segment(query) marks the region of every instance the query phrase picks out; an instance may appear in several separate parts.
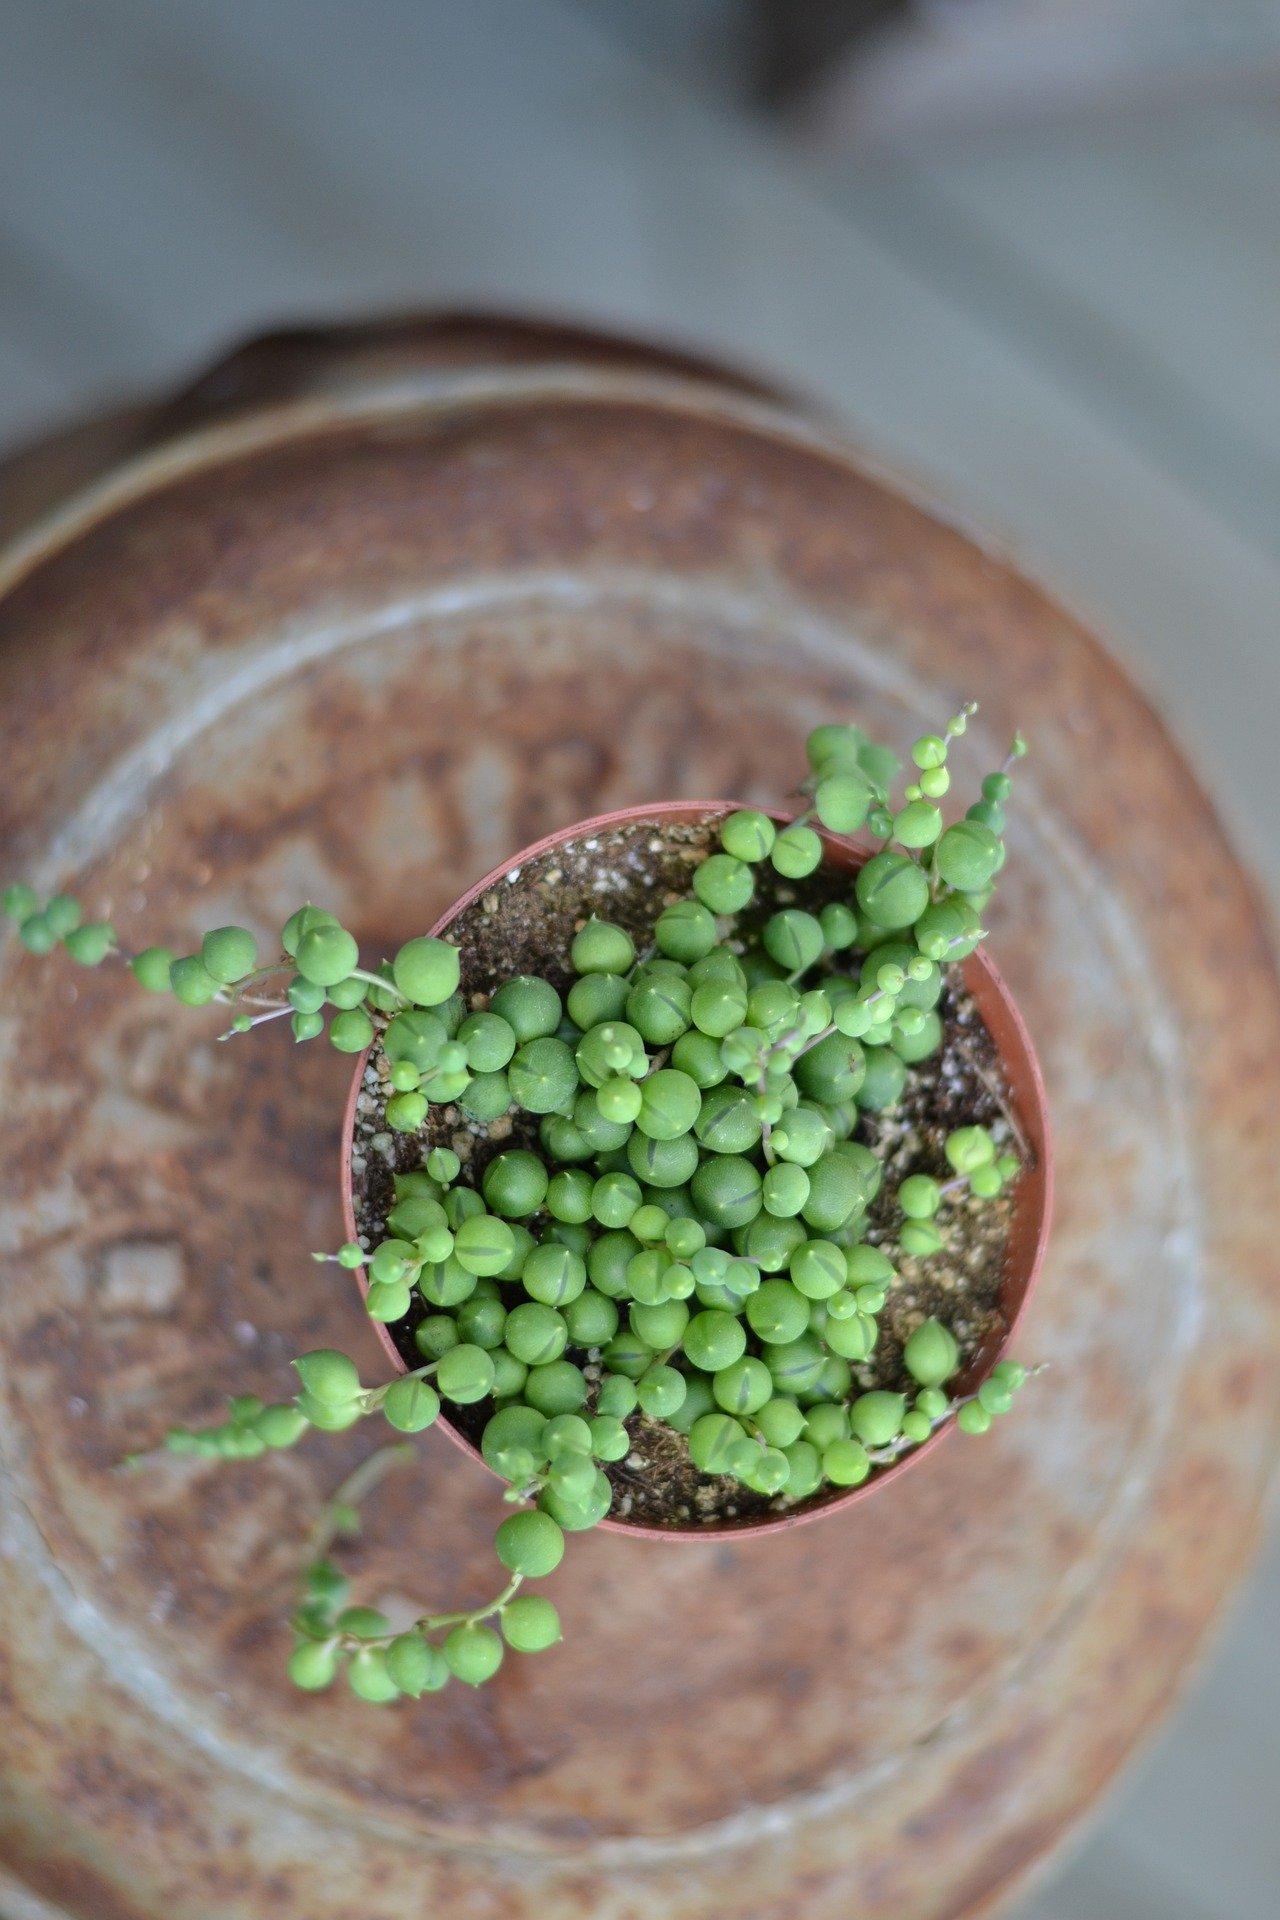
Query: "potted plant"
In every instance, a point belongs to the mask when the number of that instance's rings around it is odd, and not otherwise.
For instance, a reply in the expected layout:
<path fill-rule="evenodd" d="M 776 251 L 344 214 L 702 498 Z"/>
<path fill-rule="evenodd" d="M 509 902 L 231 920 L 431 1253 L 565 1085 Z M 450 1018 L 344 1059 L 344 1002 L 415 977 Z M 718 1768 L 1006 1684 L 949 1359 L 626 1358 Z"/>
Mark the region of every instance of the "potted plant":
<path fill-rule="evenodd" d="M 1004 813 L 1021 739 L 961 819 L 945 824 L 949 749 L 969 709 L 914 743 L 905 790 L 896 757 L 851 725 L 821 725 L 809 736 L 803 811 L 790 814 L 699 801 L 636 808 L 563 829 L 475 885 L 436 926 L 370 969 L 336 917 L 308 903 L 291 915 L 265 964 L 247 928 L 219 926 L 183 957 L 156 946 L 124 956 L 110 924 L 85 921 L 78 900 L 11 885 L 3 903 L 31 952 L 64 949 L 84 966 L 124 957 L 143 988 L 232 1012 L 224 1040 L 279 1019 L 356 1057 L 341 1154 L 348 1241 L 318 1258 L 352 1270 L 395 1372 L 387 1384 L 367 1385 L 348 1356 L 330 1348 L 300 1354 L 293 1399 L 234 1398 L 222 1425 L 167 1434 L 169 1451 L 242 1461 L 378 1414 L 402 1435 L 437 1424 L 506 1481 L 511 1512 L 497 1529 L 498 1591 L 480 1606 L 398 1620 L 353 1600 L 329 1550 L 381 1473 L 405 1456 L 403 1442 L 380 1449 L 344 1483 L 317 1522 L 293 1624 L 290 1676 L 306 1690 L 328 1686 L 341 1670 L 359 1696 L 377 1702 L 491 1678 L 505 1652 L 546 1649 L 561 1633 L 553 1603 L 524 1585 L 555 1570 L 569 1533 L 600 1525 L 683 1540 L 793 1526 L 867 1497 L 957 1428 L 977 1435 L 1009 1409 L 1026 1372 L 1008 1350 L 1042 1258 L 1051 1200 L 1044 1088 L 1017 1011 L 983 950 L 982 914 L 1004 860 Z"/>

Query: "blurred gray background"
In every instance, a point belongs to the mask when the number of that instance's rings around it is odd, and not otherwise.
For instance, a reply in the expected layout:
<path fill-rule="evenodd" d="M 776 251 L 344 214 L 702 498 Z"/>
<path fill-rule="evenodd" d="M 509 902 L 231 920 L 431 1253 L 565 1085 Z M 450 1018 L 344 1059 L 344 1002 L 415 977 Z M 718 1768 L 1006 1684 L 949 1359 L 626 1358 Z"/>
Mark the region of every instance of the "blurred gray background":
<path fill-rule="evenodd" d="M 1200 765 L 1237 838 L 1274 891 L 1280 879 L 1280 4 L 1257 0 L 363 0 L 0 0 L 0 444 L 187 374 L 239 335 L 295 319 L 468 301 L 596 320 L 689 343 L 776 376 L 835 410 L 870 452 L 1013 550 L 1122 652 Z M 1019 1920 L 1274 1920 L 1279 1910 L 1280 1545 L 1274 1545 L 1178 1715 L 1073 1851 L 1018 1908 Z"/>

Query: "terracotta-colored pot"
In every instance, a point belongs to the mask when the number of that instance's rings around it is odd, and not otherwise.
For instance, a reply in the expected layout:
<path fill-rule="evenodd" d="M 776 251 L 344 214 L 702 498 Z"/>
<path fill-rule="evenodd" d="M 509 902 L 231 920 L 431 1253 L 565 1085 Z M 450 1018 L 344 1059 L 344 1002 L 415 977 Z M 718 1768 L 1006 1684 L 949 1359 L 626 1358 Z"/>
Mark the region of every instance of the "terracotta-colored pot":
<path fill-rule="evenodd" d="M 1017 1181 L 1001 1296 L 1005 1333 L 985 1346 L 954 1383 L 961 1391 L 971 1392 L 1009 1350 L 1029 1304 L 1043 1261 L 1051 1222 L 1053 1179 L 1051 1127 L 1043 1078 L 1026 1026 L 995 964 L 980 946 L 963 964 L 964 981 L 995 1044 L 1021 1130 L 1032 1151 L 1030 1161 Z M 795 1527 L 866 1499 L 936 1449 L 954 1429 L 954 1418 L 943 1423 L 928 1439 L 854 1488 L 825 1488 L 794 1510 L 762 1518 L 723 1521 L 715 1526 L 659 1526 L 642 1520 L 607 1517 L 599 1526 L 608 1530 L 674 1541 L 707 1541 L 725 1533 L 760 1535 Z M 503 881 L 506 874 L 563 845 L 640 819 L 660 823 L 719 820 L 743 802 L 684 801 L 626 808 L 575 823 L 528 846 L 477 881 L 432 926 L 429 933 L 443 937 L 476 899 Z M 357 1058 L 344 1118 L 341 1153 L 342 1204 L 348 1242 L 357 1236 L 352 1186 L 352 1155 L 357 1102 L 372 1047 Z M 872 851 L 850 839 L 823 832 L 827 865 L 855 873 Z M 461 1451 L 490 1470 L 479 1450 L 443 1413 L 436 1424 Z M 402 1374 L 409 1369 L 387 1325 L 372 1323 L 393 1367 Z M 352 1270 L 363 1299 L 368 1289 L 364 1266 Z M 773 819 L 785 825 L 793 816 L 775 810 Z"/>

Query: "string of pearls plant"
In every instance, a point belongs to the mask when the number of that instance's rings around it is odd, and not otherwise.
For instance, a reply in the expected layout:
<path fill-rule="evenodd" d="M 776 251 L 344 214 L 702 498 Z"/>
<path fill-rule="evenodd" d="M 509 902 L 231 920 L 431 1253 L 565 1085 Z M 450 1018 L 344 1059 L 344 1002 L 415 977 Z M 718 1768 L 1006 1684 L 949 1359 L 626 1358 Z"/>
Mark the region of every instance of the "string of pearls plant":
<path fill-rule="evenodd" d="M 884 1176 L 880 1158 L 856 1137 L 861 1113 L 895 1107 L 909 1071 L 941 1046 L 944 975 L 984 939 L 982 915 L 1004 861 L 1005 808 L 1021 738 L 961 819 L 945 824 L 949 748 L 974 709 L 967 706 L 943 731 L 914 741 L 912 776 L 897 802 L 898 759 L 851 725 L 820 725 L 807 740 L 806 811 L 781 830 L 761 811 L 731 813 L 685 896 L 664 908 L 642 956 L 624 928 L 593 917 L 573 937 L 568 997 L 540 977 L 510 978 L 479 1008 L 463 999 L 457 947 L 421 936 L 372 969 L 335 916 L 308 903 L 291 915 L 265 964 L 247 928 L 219 926 L 189 955 L 154 946 L 125 957 L 109 923 L 85 921 L 78 900 L 11 885 L 3 904 L 33 954 L 64 950 L 85 967 L 122 957 L 144 989 L 230 1013 L 224 1039 L 286 1017 L 298 1042 L 320 1037 L 354 1055 L 380 1038 L 389 1076 L 387 1127 L 415 1136 L 433 1108 L 453 1103 L 482 1125 L 516 1110 L 537 1117 L 537 1147 L 499 1151 L 470 1185 L 455 1152 L 438 1146 L 397 1178 L 386 1239 L 313 1257 L 368 1270 L 367 1312 L 386 1324 L 412 1319 L 421 1364 L 386 1386 L 366 1387 L 346 1354 L 320 1349 L 297 1358 L 298 1392 L 275 1405 L 237 1395 L 223 1424 L 166 1435 L 170 1452 L 244 1461 L 377 1414 L 402 1435 L 430 1427 L 443 1407 L 491 1403 L 480 1444 L 514 1508 L 495 1533 L 505 1580 L 492 1600 L 468 1611 L 426 1612 L 401 1632 L 377 1609 L 353 1603 L 330 1549 L 358 1524 L 357 1501 L 407 1454 L 403 1442 L 378 1450 L 334 1495 L 312 1533 L 288 1672 L 300 1688 L 323 1689 L 342 1671 L 358 1696 L 380 1702 L 491 1678 L 509 1649 L 538 1652 L 561 1637 L 555 1606 L 521 1586 L 556 1569 L 569 1532 L 592 1528 L 610 1512 L 614 1490 L 603 1468 L 630 1453 L 627 1419 L 638 1410 L 684 1435 L 695 1468 L 786 1504 L 859 1483 L 950 1421 L 976 1435 L 1009 1408 L 1026 1370 L 1003 1360 L 972 1396 L 947 1393 L 962 1356 L 951 1328 L 929 1317 L 905 1341 L 906 1390 L 855 1391 L 851 1368 L 871 1356 L 896 1267 L 862 1235 Z M 913 1173 L 896 1192 L 901 1252 L 926 1261 L 945 1246 L 948 1206 L 961 1194 L 989 1200 L 1019 1174 L 1019 1156 L 971 1124 L 947 1137 L 948 1180 Z M 773 912 L 752 930 L 739 925 L 768 869 L 788 882 L 813 874 L 824 856 L 815 824 L 878 841 L 846 901 Z"/>

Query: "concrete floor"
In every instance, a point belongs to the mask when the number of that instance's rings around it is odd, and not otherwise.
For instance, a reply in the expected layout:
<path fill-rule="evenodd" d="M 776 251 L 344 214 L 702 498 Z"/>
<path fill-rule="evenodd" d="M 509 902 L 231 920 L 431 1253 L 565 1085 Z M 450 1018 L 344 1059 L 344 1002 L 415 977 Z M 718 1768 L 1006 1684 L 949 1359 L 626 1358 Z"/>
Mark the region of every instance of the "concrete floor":
<path fill-rule="evenodd" d="M 838 410 L 868 448 L 1017 550 L 1025 563 L 1114 638 L 1205 769 L 1226 817 L 1272 886 L 1280 889 L 1280 647 L 1280 354 L 1280 109 L 1267 101 L 1216 102 L 918 147 L 908 157 L 806 157 L 695 93 L 706 51 L 677 45 L 676 80 L 620 49 L 617 4 L 539 0 L 269 1 L 241 8 L 195 0 L 0 0 L 0 441 L 185 372 L 232 337 L 282 319 L 466 300 L 565 312 L 683 339 L 777 374 Z M 1018 1909 L 1022 1920 L 1275 1920 L 1277 1901 L 1280 1543 L 1275 1545 L 1176 1722 L 1100 1816 L 1092 1837 Z M 693 12 L 713 26 L 714 0 Z"/>

